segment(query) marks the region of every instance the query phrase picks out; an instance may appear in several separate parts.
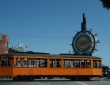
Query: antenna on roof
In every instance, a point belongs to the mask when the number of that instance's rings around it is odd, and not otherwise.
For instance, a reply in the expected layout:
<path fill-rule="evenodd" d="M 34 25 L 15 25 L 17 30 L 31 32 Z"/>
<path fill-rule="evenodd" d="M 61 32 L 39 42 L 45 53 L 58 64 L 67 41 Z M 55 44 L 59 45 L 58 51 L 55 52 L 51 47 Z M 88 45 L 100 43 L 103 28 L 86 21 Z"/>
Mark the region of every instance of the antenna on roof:
<path fill-rule="evenodd" d="M 18 46 L 19 48 L 23 48 L 23 43 L 19 43 Z"/>

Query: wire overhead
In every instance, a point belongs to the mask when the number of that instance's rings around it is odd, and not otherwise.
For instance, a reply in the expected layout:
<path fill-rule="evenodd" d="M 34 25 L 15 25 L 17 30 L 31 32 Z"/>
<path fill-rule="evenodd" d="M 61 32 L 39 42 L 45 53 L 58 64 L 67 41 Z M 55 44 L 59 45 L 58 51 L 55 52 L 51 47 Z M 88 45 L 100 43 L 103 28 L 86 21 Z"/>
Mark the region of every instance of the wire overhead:
<path fill-rule="evenodd" d="M 34 37 L 47 38 L 51 38 L 64 39 L 70 39 L 72 38 L 62 37 L 50 37 L 44 36 L 40 36 L 28 35 L 21 35 L 9 34 L 5 34 L 11 36 L 12 36 L 25 37 Z M 99 40 L 102 41 L 110 41 L 110 40 Z"/>
<path fill-rule="evenodd" d="M 15 36 L 28 37 L 35 37 L 48 38 L 53 38 L 66 39 L 70 39 L 72 38 L 60 37 L 51 37 L 41 36 L 37 36 L 25 35 L 18 35 L 10 34 L 6 34 L 11 36 Z"/>

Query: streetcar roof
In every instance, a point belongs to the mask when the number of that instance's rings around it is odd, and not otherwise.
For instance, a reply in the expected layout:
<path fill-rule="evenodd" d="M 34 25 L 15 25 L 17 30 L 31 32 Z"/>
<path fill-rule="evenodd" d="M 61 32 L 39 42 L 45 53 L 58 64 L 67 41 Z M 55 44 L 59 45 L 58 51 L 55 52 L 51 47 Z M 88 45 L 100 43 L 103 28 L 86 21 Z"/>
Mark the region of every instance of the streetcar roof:
<path fill-rule="evenodd" d="M 67 54 L 57 54 L 56 56 L 56 54 L 42 53 L 38 53 L 34 54 L 30 53 L 8 53 L 6 54 L 1 54 L 0 56 L 8 56 L 6 57 L 11 56 L 32 56 L 36 57 L 34 56 L 38 57 L 37 56 L 50 57 L 54 57 L 67 58 L 98 58 L 102 59 L 100 57 L 94 56 L 81 55 Z"/>

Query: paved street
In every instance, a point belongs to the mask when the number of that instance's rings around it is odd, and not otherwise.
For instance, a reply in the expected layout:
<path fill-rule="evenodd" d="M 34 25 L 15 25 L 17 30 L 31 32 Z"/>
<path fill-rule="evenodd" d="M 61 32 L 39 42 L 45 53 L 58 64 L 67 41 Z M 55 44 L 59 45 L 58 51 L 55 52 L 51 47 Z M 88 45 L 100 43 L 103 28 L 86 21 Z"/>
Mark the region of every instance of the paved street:
<path fill-rule="evenodd" d="M 0 80 L 0 85 L 110 85 L 110 79 L 108 80 L 104 79 L 106 80 L 96 79 L 98 80 L 86 81 L 72 81 L 65 79 L 58 79 L 48 80 L 44 79 L 46 80 L 42 80 L 38 79 L 40 80 L 28 81 L 17 81 L 17 82 L 7 79 L 4 79 Z"/>

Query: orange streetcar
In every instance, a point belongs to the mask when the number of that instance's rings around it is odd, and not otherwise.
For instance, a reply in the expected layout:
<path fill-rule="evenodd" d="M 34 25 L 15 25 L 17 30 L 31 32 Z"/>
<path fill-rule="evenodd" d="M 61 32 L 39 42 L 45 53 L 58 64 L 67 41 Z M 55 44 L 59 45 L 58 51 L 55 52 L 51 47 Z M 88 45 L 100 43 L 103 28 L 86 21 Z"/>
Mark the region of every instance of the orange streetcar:
<path fill-rule="evenodd" d="M 98 57 L 93 56 L 75 55 L 63 55 L 65 54 L 54 55 L 47 53 L 32 53 L 25 52 L 21 53 L 12 53 L 4 54 L 0 55 L 0 76 L 1 78 L 6 77 L 13 78 L 14 81 L 23 80 L 29 80 L 33 81 L 35 79 L 39 79 L 43 77 L 51 78 L 52 79 L 54 77 L 63 77 L 68 78 L 72 80 L 89 80 L 93 77 L 101 77 L 102 75 L 102 59 Z"/>

